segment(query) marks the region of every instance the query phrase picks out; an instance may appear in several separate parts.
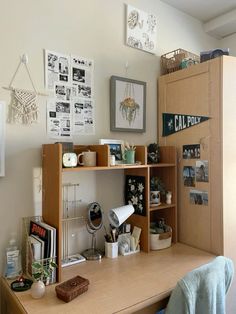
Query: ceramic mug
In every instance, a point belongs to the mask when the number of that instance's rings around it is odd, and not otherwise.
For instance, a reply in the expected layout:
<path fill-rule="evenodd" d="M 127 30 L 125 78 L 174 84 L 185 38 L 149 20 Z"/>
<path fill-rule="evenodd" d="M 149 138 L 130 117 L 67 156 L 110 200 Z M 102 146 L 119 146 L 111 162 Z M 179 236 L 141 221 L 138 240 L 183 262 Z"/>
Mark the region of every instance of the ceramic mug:
<path fill-rule="evenodd" d="M 126 150 L 124 154 L 124 158 L 126 163 L 129 164 L 134 164 L 135 162 L 135 150 Z"/>
<path fill-rule="evenodd" d="M 83 152 L 78 155 L 78 165 L 84 166 L 87 167 L 92 167 L 96 166 L 96 152 L 88 151 L 84 152 Z M 82 158 L 82 163 L 80 159 L 80 158 Z"/>

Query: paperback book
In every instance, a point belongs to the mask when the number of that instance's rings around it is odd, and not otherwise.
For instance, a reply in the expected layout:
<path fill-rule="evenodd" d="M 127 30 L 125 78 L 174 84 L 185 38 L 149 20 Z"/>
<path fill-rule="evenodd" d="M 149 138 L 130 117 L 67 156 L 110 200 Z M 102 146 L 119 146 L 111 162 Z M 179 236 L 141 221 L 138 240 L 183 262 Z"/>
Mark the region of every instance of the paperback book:
<path fill-rule="evenodd" d="M 44 241 L 44 254 L 43 258 L 48 258 L 50 257 L 51 247 L 51 230 L 42 225 L 41 222 L 38 222 L 30 221 L 30 235 L 35 235 L 39 237 L 40 239 Z"/>
<path fill-rule="evenodd" d="M 31 220 L 30 223 L 30 228 L 29 232 L 30 236 L 29 236 L 31 244 L 31 259 L 36 260 L 44 260 L 43 262 L 44 266 L 49 267 L 50 263 L 53 260 L 55 263 L 56 251 L 56 228 L 53 227 L 45 223 L 40 221 L 36 222 Z M 53 269 L 50 276 L 48 283 L 52 283 L 56 282 L 56 269 Z M 32 275 L 32 269 L 30 269 L 31 273 Z"/>

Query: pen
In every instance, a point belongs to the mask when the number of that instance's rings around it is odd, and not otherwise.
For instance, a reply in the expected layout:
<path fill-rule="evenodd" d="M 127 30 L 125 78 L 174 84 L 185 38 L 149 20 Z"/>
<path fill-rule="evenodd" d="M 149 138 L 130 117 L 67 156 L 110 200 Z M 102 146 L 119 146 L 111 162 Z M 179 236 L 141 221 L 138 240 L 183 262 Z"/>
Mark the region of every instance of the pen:
<path fill-rule="evenodd" d="M 113 239 L 111 235 L 107 233 L 106 227 L 104 226 L 103 226 L 105 231 L 105 235 L 104 235 L 106 242 L 113 242 Z"/>
<path fill-rule="evenodd" d="M 116 228 L 111 228 L 111 234 L 113 241 L 113 242 L 117 242 L 117 232 Z"/>

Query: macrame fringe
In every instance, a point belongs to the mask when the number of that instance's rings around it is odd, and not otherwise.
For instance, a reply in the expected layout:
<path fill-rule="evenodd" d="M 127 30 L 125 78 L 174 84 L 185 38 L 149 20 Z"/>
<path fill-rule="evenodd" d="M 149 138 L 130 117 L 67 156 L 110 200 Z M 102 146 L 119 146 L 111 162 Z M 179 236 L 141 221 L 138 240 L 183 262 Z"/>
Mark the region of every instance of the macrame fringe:
<path fill-rule="evenodd" d="M 10 123 L 32 124 L 33 122 L 37 122 L 38 120 L 38 115 L 37 96 L 36 92 L 34 92 L 18 89 L 13 89 L 11 96 L 11 101 L 9 107 L 9 117 L 8 119 Z"/>

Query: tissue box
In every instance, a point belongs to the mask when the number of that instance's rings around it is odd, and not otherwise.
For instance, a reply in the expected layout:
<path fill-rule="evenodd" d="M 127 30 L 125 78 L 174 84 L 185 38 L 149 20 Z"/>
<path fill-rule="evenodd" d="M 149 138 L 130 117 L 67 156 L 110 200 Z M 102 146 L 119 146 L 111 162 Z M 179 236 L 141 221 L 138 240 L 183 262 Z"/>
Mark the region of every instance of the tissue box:
<path fill-rule="evenodd" d="M 88 290 L 89 280 L 79 276 L 74 277 L 60 284 L 55 287 L 56 293 L 58 298 L 66 302 L 69 302 L 75 298 L 79 295 L 87 291 Z"/>
<path fill-rule="evenodd" d="M 170 232 L 167 232 L 159 234 L 150 234 L 150 249 L 153 250 L 159 250 L 170 247 L 171 245 L 172 235 L 172 231 L 168 231 Z"/>

